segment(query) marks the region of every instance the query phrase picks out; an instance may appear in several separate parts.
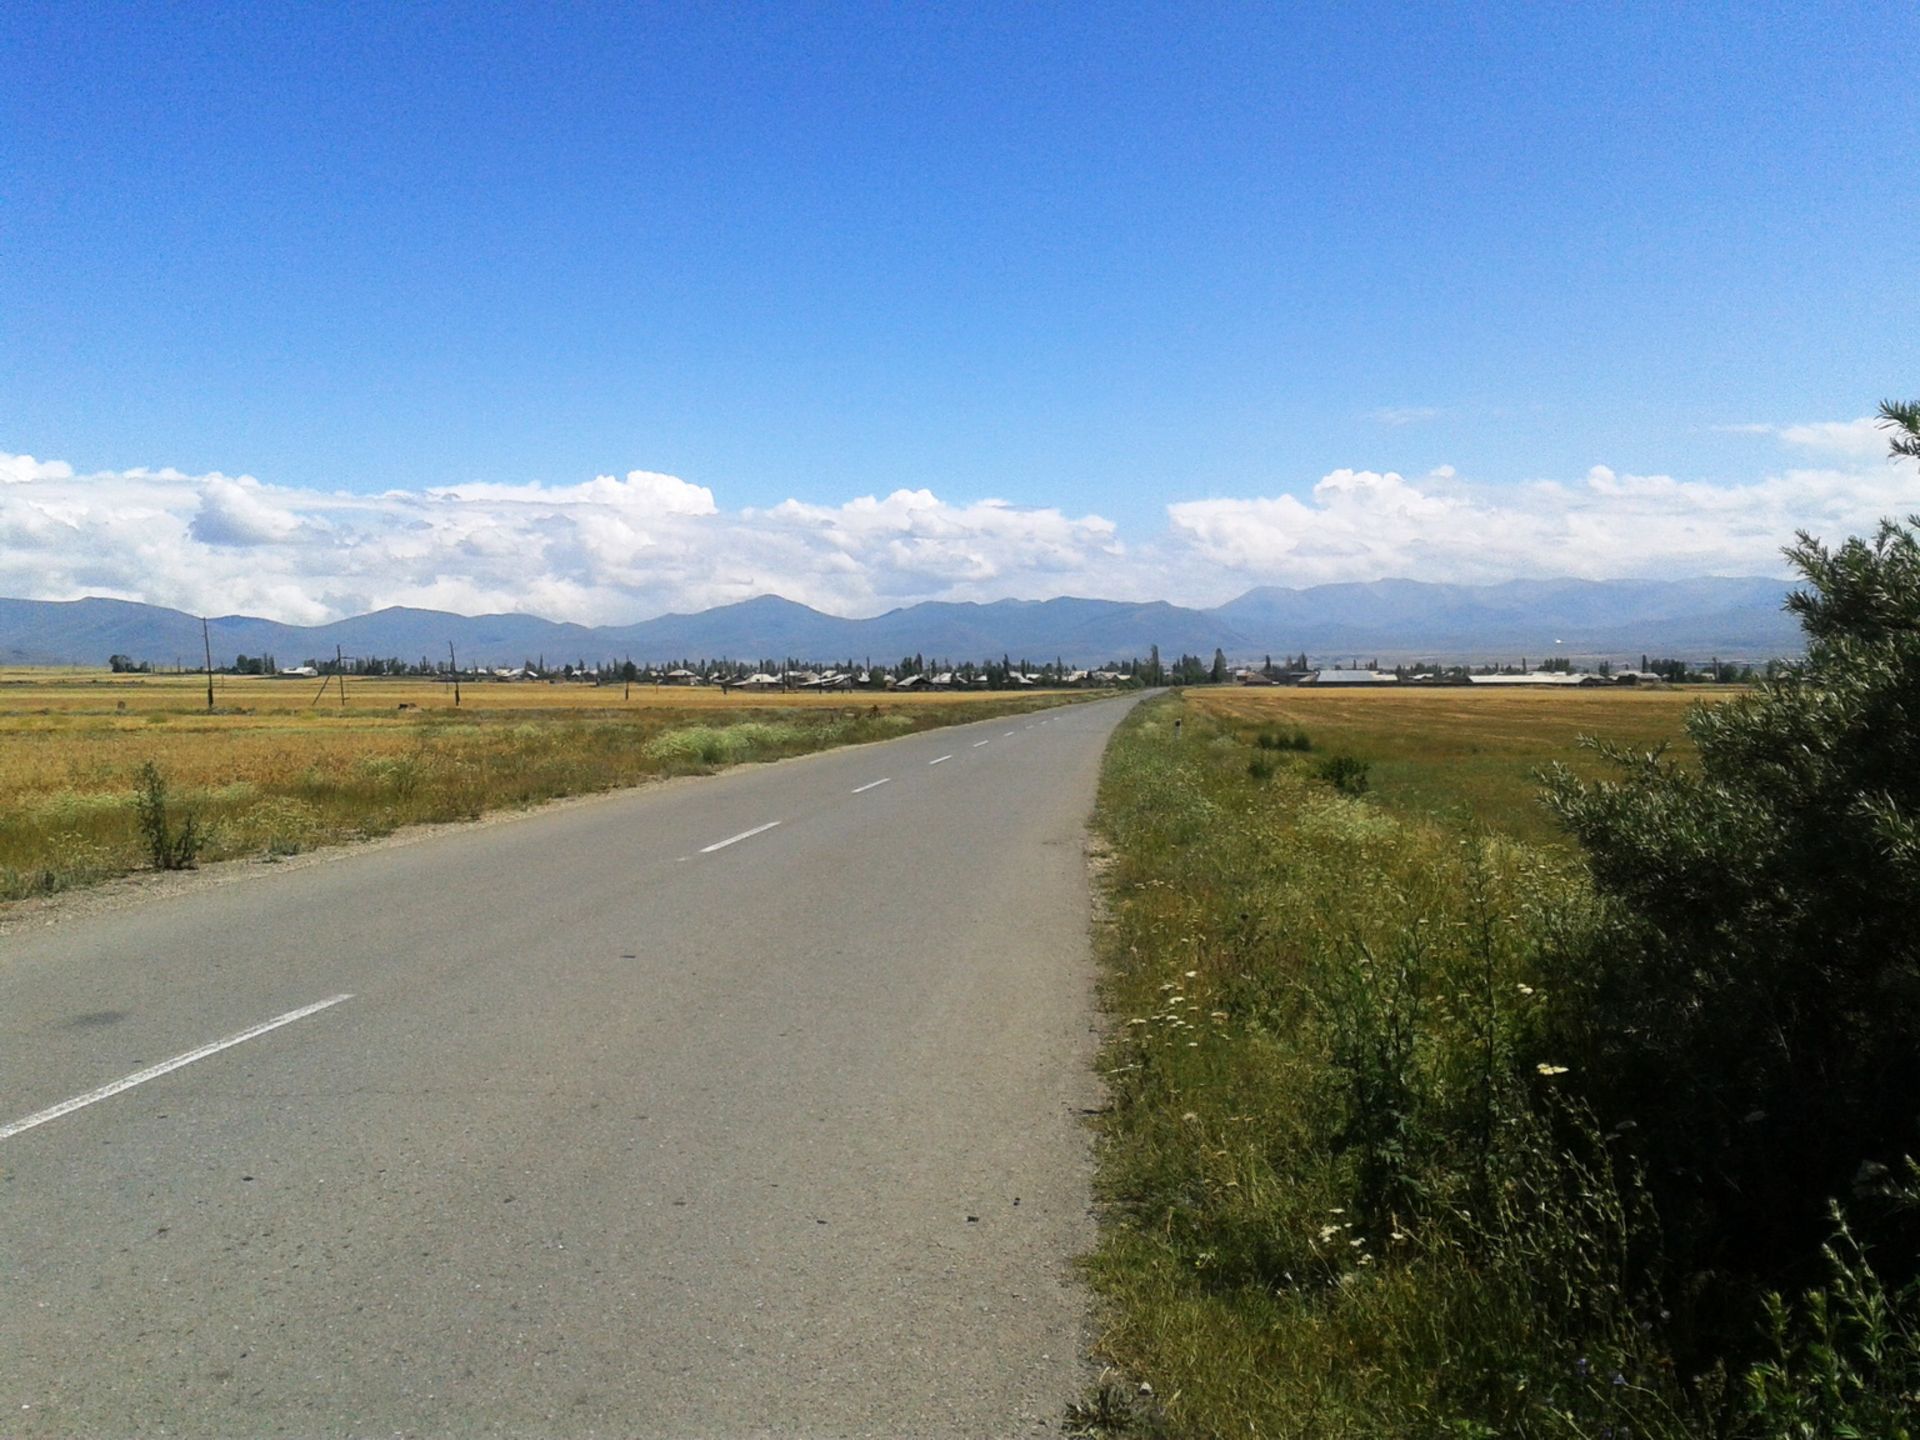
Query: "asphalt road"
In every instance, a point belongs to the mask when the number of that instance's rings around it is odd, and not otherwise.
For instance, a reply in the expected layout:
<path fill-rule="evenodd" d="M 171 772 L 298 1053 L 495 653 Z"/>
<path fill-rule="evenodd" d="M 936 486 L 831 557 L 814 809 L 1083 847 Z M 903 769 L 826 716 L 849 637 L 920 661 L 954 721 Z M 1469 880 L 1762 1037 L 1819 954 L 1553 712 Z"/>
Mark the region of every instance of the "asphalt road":
<path fill-rule="evenodd" d="M 616 796 L 71 920 L 0 939 L 0 1435 L 1015 1436 L 1050 1429 L 1084 1381 L 1085 1307 L 1070 1260 L 1090 1242 L 1087 1135 L 1094 1025 L 1082 835 L 1104 742 L 1128 700 L 980 723 Z M 45 1113 L 157 1065 L 332 999 L 330 1004 L 64 1113 Z"/>

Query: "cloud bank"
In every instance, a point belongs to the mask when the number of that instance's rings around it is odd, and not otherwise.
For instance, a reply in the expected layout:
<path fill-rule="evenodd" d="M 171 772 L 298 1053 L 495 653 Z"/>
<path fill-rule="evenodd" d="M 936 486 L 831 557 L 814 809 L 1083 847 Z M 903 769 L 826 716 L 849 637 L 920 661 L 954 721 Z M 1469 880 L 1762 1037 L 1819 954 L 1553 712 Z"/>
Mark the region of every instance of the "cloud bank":
<path fill-rule="evenodd" d="M 0 454 L 0 595 L 64 600 L 91 594 L 150 601 L 200 614 L 246 613 L 312 624 L 393 604 L 476 613 L 520 611 L 585 623 L 620 623 L 672 610 L 697 610 L 771 592 L 841 614 L 870 614 L 931 597 L 985 599 L 1096 588 L 1127 563 L 1111 522 L 987 500 L 956 506 L 922 488 L 824 506 L 791 500 L 774 508 L 721 511 L 711 490 L 673 476 L 637 471 L 567 486 L 479 484 L 365 495 L 274 486 L 251 477 L 155 470 L 77 474 L 68 464 Z"/>
<path fill-rule="evenodd" d="M 986 600 L 1075 594 L 1211 605 L 1256 584 L 1299 585 L 1400 576 L 1443 581 L 1490 581 L 1525 576 L 1613 577 L 1784 573 L 1779 551 L 1801 527 L 1833 540 L 1920 506 L 1920 473 L 1885 458 L 1885 437 L 1872 420 L 1740 427 L 1775 438 L 1793 463 L 1750 480 L 1713 482 L 1591 468 L 1582 478 L 1497 486 L 1475 483 L 1446 467 L 1412 479 L 1393 472 L 1334 470 L 1304 492 L 1194 500 L 1168 505 L 1165 532 L 1126 542 L 1109 519 L 985 500 L 954 504 L 920 488 L 826 504 L 791 500 L 768 509 L 727 509 L 708 487 L 642 470 L 567 485 L 475 484 L 373 495 L 278 486 L 251 477 L 141 469 L 80 475 L 68 464 L 0 453 L 0 595 L 44 600 L 113 595 L 209 614 L 244 613 L 309 624 L 397 604 L 479 613 L 518 611 L 592 624 L 619 623 L 776 593 L 836 614 L 863 616 L 923 600 Z"/>

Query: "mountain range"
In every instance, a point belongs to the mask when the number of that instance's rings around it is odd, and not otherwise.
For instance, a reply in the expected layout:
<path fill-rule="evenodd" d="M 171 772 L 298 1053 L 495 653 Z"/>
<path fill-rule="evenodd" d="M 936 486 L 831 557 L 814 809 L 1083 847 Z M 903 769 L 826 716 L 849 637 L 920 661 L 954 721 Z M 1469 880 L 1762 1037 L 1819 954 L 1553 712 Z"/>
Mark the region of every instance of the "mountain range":
<path fill-rule="evenodd" d="M 443 659 L 452 641 L 463 665 L 499 665 L 542 656 L 554 664 L 572 661 L 783 658 L 893 662 L 907 653 L 956 660 L 1009 656 L 1086 665 L 1144 655 L 1156 644 L 1165 658 L 1224 650 L 1233 661 L 1304 651 L 1317 660 L 1364 659 L 1633 658 L 1645 653 L 1693 658 L 1758 659 L 1798 652 L 1801 632 L 1782 607 L 1788 583 L 1754 576 L 1669 580 L 1517 580 L 1486 586 L 1398 580 L 1254 589 L 1212 609 L 1080 598 L 982 603 L 926 602 L 862 620 L 837 617 L 771 594 L 691 614 L 668 614 L 629 625 L 590 627 L 520 614 L 466 616 L 400 606 L 311 627 L 246 616 L 222 616 L 208 621 L 216 664 L 231 664 L 236 655 L 270 654 L 283 666 L 332 655 Z M 0 665 L 103 664 L 114 653 L 164 666 L 198 667 L 202 653 L 201 620 L 180 611 L 130 601 L 92 597 L 64 602 L 0 599 Z"/>

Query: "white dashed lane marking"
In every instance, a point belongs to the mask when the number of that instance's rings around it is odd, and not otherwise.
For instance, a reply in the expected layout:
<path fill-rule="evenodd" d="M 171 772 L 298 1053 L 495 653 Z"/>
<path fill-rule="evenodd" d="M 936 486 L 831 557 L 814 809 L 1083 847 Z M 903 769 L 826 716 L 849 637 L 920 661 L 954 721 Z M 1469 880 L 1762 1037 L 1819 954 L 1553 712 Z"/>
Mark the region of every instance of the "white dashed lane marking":
<path fill-rule="evenodd" d="M 742 832 L 710 845 L 703 847 L 699 853 L 706 854 L 720 850 L 763 833 L 779 826 L 783 822 L 773 821 Z"/>
<path fill-rule="evenodd" d="M 101 1101 L 291 1023 L 353 998 L 351 994 L 340 994 L 286 1013 L 237 1033 L 194 1049 L 1 1127 L 0 1141 Z"/>

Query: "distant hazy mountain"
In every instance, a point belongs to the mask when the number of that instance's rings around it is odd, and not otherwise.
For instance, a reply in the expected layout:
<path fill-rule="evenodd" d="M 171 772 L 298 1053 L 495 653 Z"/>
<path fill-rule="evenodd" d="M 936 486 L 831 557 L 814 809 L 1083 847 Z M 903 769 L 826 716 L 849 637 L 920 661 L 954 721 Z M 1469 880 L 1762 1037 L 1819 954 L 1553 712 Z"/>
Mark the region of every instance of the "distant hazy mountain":
<path fill-rule="evenodd" d="M 1799 628 L 1782 609 L 1789 584 L 1775 579 L 1713 577 L 1666 581 L 1519 580 L 1484 586 L 1436 584 L 1407 580 L 1325 585 L 1304 589 L 1259 587 L 1209 612 L 1251 638 L 1315 654 L 1366 649 L 1403 658 L 1415 653 L 1470 656 L 1522 653 L 1537 657 L 1558 649 L 1572 654 L 1615 655 L 1653 651 L 1700 657 L 1754 658 L 1795 653 L 1801 648 Z"/>
<path fill-rule="evenodd" d="M 1751 659 L 1797 652 L 1799 630 L 1781 610 L 1787 583 L 1763 578 L 1702 578 L 1670 581 L 1516 581 L 1478 587 L 1395 580 L 1293 589 L 1261 586 L 1213 610 L 1091 599 L 918 604 L 868 619 L 846 619 L 770 595 L 689 615 L 669 614 L 627 626 L 587 627 L 514 614 L 471 617 L 399 607 L 307 628 L 242 615 L 214 618 L 209 625 L 216 664 L 231 664 L 236 655 L 270 653 L 284 666 L 330 656 L 337 646 L 348 655 L 443 660 L 451 640 L 463 664 L 504 664 L 543 656 L 551 664 L 626 658 L 645 663 L 678 658 L 850 658 L 890 664 L 908 653 L 955 660 L 997 657 L 1085 664 L 1144 655 L 1156 644 L 1165 657 L 1223 649 L 1234 660 L 1305 651 L 1317 658 L 1453 658 L 1666 655 Z M 200 663 L 201 621 L 181 612 L 125 601 L 91 598 L 67 603 L 0 599 L 0 664 L 102 664 L 115 653 L 163 665 Z"/>
<path fill-rule="evenodd" d="M 347 655 L 445 659 L 449 639 L 459 646 L 461 663 L 503 662 L 544 653 L 570 659 L 583 647 L 600 645 L 594 629 L 521 615 L 466 617 L 425 610 L 396 607 L 320 626 L 301 627 L 248 616 L 213 617 L 208 626 L 216 665 L 231 664 L 237 654 L 272 654 L 284 666 L 333 655 L 337 644 Z M 171 609 L 118 600 L 91 598 L 67 603 L 0 599 L 0 664 L 103 664 L 115 653 L 165 666 L 199 667 L 203 651 L 201 619 Z"/>

